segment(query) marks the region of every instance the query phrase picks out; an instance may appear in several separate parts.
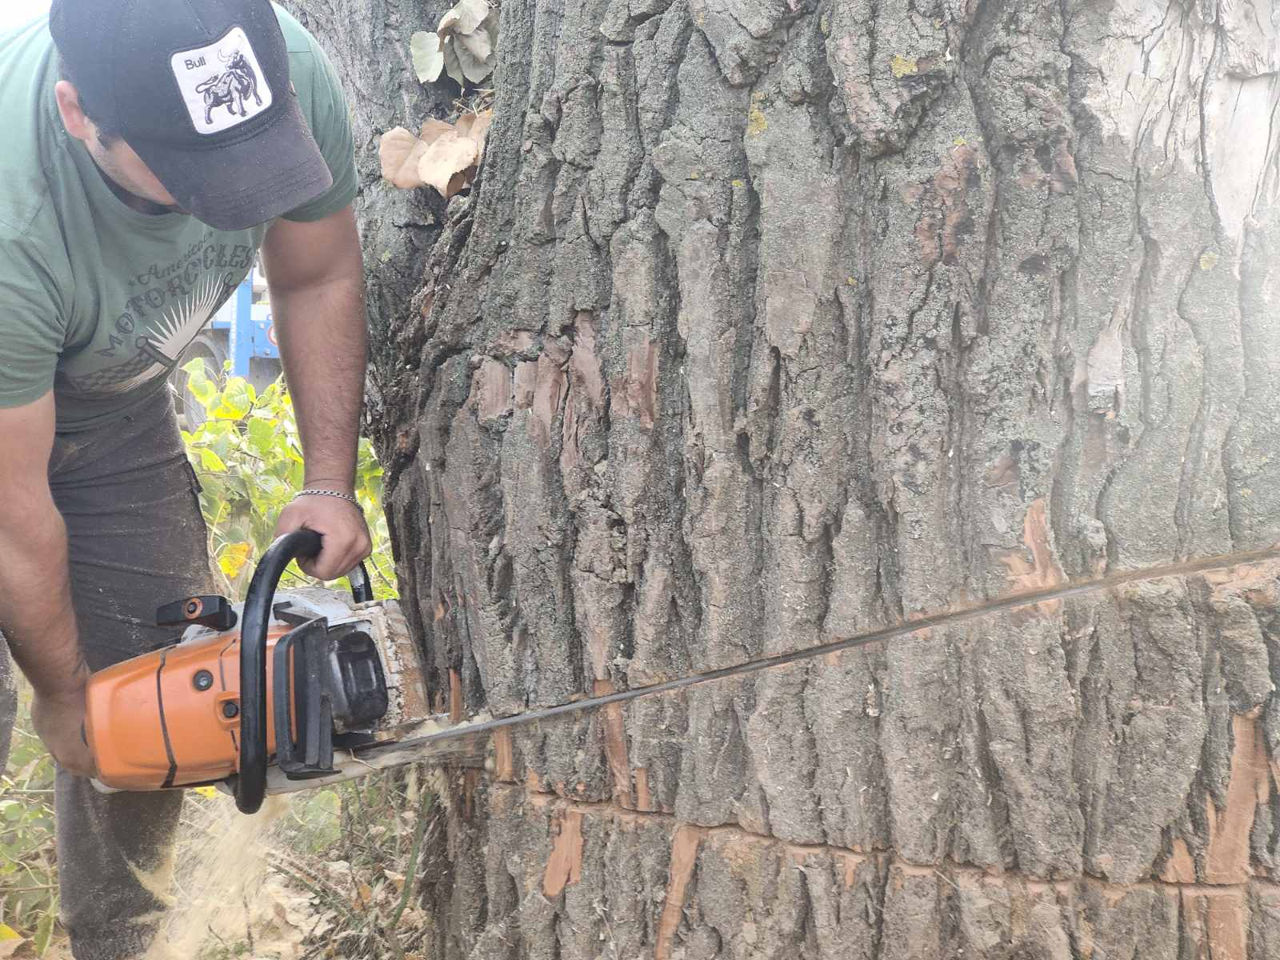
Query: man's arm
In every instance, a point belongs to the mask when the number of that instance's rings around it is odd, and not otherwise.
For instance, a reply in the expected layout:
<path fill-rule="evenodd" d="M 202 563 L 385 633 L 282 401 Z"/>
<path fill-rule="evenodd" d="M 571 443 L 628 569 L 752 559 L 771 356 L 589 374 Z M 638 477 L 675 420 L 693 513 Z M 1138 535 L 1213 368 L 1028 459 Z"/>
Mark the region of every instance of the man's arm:
<path fill-rule="evenodd" d="M 326 218 L 308 223 L 279 220 L 268 230 L 263 250 L 274 319 L 286 375 L 297 416 L 305 460 L 305 487 L 353 494 L 360 419 L 364 393 L 367 347 L 362 259 L 354 215 L 350 206 Z M 280 516 L 278 534 L 306 527 L 323 534 L 322 553 L 314 560 L 301 565 L 306 572 L 324 581 L 342 576 L 370 554 L 371 542 L 362 512 L 354 505 L 334 497 L 312 496 L 297 498 Z"/>
<path fill-rule="evenodd" d="M 91 776 L 94 767 L 82 734 L 87 668 L 81 654 L 71 597 L 65 524 L 53 501 L 48 482 L 48 465 L 54 437 L 54 400 L 51 392 L 32 404 L 0 411 L 0 557 L 0 625 L 15 660 L 34 688 L 33 719 L 37 733 L 62 766 L 75 773 Z"/>

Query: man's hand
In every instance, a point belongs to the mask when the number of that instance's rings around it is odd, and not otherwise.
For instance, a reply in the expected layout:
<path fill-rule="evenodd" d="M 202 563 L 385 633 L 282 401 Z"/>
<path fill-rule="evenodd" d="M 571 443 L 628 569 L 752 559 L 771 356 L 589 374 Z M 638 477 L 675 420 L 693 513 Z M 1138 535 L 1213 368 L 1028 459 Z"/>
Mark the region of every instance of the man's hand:
<path fill-rule="evenodd" d="M 322 550 L 316 557 L 299 563 L 304 572 L 320 580 L 327 581 L 346 575 L 371 553 L 372 542 L 364 515 L 358 507 L 337 497 L 315 496 L 301 496 L 282 511 L 276 529 L 276 535 L 280 536 L 301 529 L 310 529 L 322 535 Z"/>
<path fill-rule="evenodd" d="M 32 720 L 35 731 L 58 763 L 72 774 L 87 777 L 96 775 L 95 763 L 84 738 L 83 727 L 86 707 L 84 685 L 51 695 L 35 694 L 32 705 Z"/>

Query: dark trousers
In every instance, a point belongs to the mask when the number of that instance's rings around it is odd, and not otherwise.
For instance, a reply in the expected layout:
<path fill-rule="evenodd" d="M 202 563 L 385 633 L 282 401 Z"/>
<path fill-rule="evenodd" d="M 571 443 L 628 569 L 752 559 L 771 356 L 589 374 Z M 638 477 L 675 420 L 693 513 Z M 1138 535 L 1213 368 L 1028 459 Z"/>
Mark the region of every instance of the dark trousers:
<path fill-rule="evenodd" d="M 162 391 L 129 416 L 88 431 L 58 435 L 49 466 L 50 489 L 68 528 L 71 583 L 82 649 L 92 671 L 152 649 L 175 636 L 177 628 L 153 626 L 157 605 L 191 595 L 214 592 L 207 554 L 207 531 L 199 509 L 197 482 L 186 456 L 167 391 Z M 56 810 L 62 912 L 76 960 L 118 960 L 140 957 L 154 936 L 168 890 L 172 844 L 182 804 L 182 792 L 100 795 L 88 781 L 57 771 Z M 0 729 L 0 740 L 8 741 L 7 730 Z"/>

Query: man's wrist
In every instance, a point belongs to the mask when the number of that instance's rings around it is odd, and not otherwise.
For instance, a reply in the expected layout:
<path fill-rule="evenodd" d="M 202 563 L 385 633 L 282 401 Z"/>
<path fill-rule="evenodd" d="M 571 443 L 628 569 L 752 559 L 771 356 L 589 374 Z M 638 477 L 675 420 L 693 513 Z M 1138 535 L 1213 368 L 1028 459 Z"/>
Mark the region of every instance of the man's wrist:
<path fill-rule="evenodd" d="M 361 510 L 360 502 L 353 492 L 349 492 L 312 487 L 297 491 L 294 497 L 295 501 L 303 498 L 316 497 L 337 499 L 351 504 Z"/>
<path fill-rule="evenodd" d="M 354 477 L 343 478 L 339 477 L 307 477 L 303 480 L 302 489 L 321 490 L 327 490 L 349 494 L 353 494 L 355 489 Z"/>

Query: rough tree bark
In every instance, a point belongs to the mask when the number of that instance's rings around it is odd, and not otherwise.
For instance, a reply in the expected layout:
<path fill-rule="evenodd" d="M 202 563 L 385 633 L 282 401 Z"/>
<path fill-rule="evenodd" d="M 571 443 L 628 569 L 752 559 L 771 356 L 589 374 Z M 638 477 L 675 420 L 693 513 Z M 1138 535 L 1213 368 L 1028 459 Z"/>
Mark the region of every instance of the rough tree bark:
<path fill-rule="evenodd" d="M 449 98 L 416 92 L 406 67 L 409 31 L 436 20 L 444 7 L 415 0 L 298 0 L 353 87 L 366 168 L 365 220 L 379 341 L 373 428 L 389 468 L 389 508 L 406 603 L 433 661 L 435 696 L 456 715 L 505 714 L 818 643 L 910 616 L 1043 585 L 1280 541 L 1280 127 L 1280 9 L 1263 0 L 504 0 L 495 125 L 475 195 L 453 200 L 438 232 L 394 212 L 423 204 L 375 181 L 374 136 L 393 124 L 413 125 Z M 447 841 L 425 877 L 440 922 L 432 958 L 884 958 L 1280 958 L 1280 614 L 1276 567 L 1140 583 L 503 738 L 493 776 L 446 775 Z"/>

